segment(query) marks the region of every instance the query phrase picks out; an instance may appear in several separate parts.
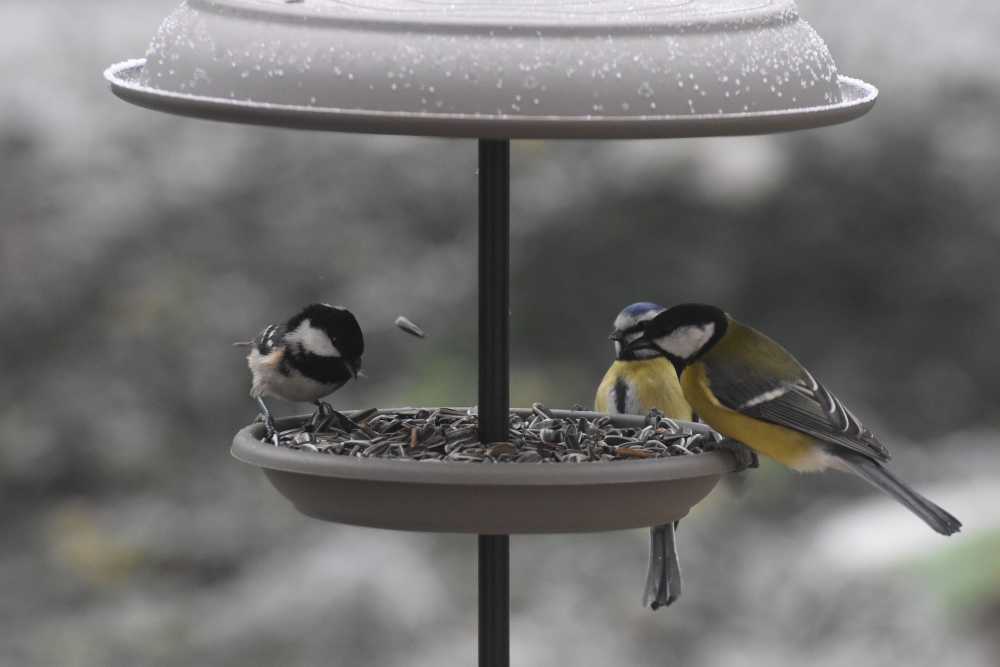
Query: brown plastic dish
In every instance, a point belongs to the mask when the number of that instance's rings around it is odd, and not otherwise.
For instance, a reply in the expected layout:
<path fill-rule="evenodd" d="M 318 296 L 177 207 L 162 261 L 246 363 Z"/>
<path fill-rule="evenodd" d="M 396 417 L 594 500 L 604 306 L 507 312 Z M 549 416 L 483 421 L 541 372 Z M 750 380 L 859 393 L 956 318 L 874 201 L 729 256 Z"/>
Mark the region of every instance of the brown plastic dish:
<path fill-rule="evenodd" d="M 439 463 L 356 458 L 276 447 L 261 440 L 264 426 L 256 423 L 241 430 L 235 437 L 231 451 L 236 459 L 262 468 L 273 486 L 305 515 L 327 521 L 378 528 L 416 531 L 494 534 L 591 532 L 647 527 L 681 519 L 714 488 L 722 475 L 737 470 L 737 461 L 726 451 L 648 460 L 592 463 Z M 613 416 L 616 425 L 643 425 L 644 416 Z M 554 410 L 555 416 L 594 416 L 594 413 Z M 301 417 L 278 421 L 285 429 L 301 422 Z M 702 424 L 685 424 L 694 430 L 707 430 Z"/>

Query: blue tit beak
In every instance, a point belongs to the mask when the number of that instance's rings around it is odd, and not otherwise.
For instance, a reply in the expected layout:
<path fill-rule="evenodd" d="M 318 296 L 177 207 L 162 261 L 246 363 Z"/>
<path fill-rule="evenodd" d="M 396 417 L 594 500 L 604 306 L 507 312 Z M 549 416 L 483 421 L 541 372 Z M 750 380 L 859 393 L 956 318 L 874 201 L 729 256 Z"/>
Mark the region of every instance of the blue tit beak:
<path fill-rule="evenodd" d="M 609 340 L 612 341 L 615 355 L 616 359 L 621 356 L 623 345 L 623 334 L 619 331 L 616 330 L 609 335 Z"/>
<path fill-rule="evenodd" d="M 631 353 L 639 350 L 648 349 L 659 351 L 658 347 L 648 339 L 643 334 L 628 342 L 623 345 L 622 353 Z"/>

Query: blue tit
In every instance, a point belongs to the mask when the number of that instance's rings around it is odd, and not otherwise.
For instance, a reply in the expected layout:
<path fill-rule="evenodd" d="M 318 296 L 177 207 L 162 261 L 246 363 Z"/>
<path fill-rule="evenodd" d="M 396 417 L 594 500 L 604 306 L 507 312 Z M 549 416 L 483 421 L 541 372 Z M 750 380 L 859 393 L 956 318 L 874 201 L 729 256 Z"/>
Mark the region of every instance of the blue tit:
<path fill-rule="evenodd" d="M 645 347 L 629 348 L 630 344 L 641 336 L 646 323 L 665 310 L 662 306 L 646 302 L 629 305 L 616 317 L 611 338 L 614 344 L 615 360 L 600 383 L 595 399 L 595 409 L 599 412 L 614 414 L 646 414 L 655 408 L 669 418 L 687 421 L 692 420 L 692 409 L 684 398 L 674 366 L 658 351 Z M 669 606 L 681 596 L 682 580 L 676 546 L 675 523 L 651 527 L 649 567 L 643 597 L 643 604 L 655 610 L 662 606 Z"/>
<path fill-rule="evenodd" d="M 688 421 L 692 418 L 692 409 L 684 398 L 674 366 L 657 351 L 644 347 L 630 348 L 629 345 L 642 335 L 644 324 L 666 309 L 648 301 L 629 305 L 614 320 L 614 330 L 610 337 L 614 344 L 615 360 L 600 383 L 595 399 L 595 409 L 599 412 L 614 414 L 646 414 L 655 408 L 669 418 Z"/>
<path fill-rule="evenodd" d="M 793 469 L 807 473 L 832 469 L 855 474 L 902 504 L 940 534 L 952 535 L 962 527 L 959 520 L 900 481 L 886 467 L 890 455 L 881 441 L 783 347 L 760 332 L 738 322 L 717 307 L 700 304 L 683 304 L 668 309 L 643 323 L 643 333 L 626 344 L 625 349 L 633 355 L 655 353 L 666 357 L 677 370 L 684 396 L 701 419 L 717 431 Z"/>

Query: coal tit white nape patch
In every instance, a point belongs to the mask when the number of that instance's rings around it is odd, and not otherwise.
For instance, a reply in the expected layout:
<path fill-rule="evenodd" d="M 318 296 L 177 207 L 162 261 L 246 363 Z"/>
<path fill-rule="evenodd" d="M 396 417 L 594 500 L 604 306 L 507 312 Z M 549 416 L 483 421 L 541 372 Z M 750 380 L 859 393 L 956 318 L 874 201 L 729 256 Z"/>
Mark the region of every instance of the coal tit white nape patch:
<path fill-rule="evenodd" d="M 274 421 L 263 399 L 269 396 L 292 402 L 312 402 L 318 407 L 311 424 L 315 427 L 319 418 L 335 411 L 320 399 L 332 393 L 360 374 L 364 347 L 363 334 L 355 316 L 345 308 L 317 302 L 306 307 L 283 324 L 268 326 L 261 331 L 250 346 L 247 362 L 252 375 L 252 386 L 250 394 L 258 403 L 271 439 L 275 434 Z"/>

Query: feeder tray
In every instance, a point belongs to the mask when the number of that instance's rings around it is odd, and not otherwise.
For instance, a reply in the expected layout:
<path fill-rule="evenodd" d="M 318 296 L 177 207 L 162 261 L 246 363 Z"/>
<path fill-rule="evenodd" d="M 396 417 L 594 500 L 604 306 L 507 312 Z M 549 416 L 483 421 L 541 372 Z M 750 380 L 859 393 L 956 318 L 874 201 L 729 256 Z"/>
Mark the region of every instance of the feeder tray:
<path fill-rule="evenodd" d="M 497 463 L 402 461 L 311 452 L 276 446 L 263 440 L 264 426 L 256 423 L 241 430 L 234 439 L 232 453 L 238 460 L 261 467 L 274 487 L 305 515 L 324 520 L 371 527 L 405 530 L 491 534 L 588 532 L 645 527 L 679 520 L 711 491 L 722 475 L 738 469 L 734 455 L 724 450 L 643 460 L 570 463 Z M 644 416 L 613 416 L 610 421 L 616 426 L 642 428 L 648 423 Z M 551 410 L 555 419 L 591 419 L 602 416 L 592 412 Z M 705 425 L 679 422 L 680 427 L 696 433 L 712 433 Z M 280 430 L 304 424 L 306 417 L 279 420 Z M 527 415 L 531 410 L 514 410 L 516 414 Z"/>
<path fill-rule="evenodd" d="M 543 0 L 458 2 L 443 0 L 189 0 L 163 22 L 144 59 L 119 63 L 105 72 L 115 93 L 127 101 L 163 111 L 219 120 L 313 129 L 484 138 L 606 138 L 728 135 L 793 130 L 843 122 L 866 113 L 876 101 L 877 89 L 861 81 L 840 75 L 824 42 L 800 16 L 792 0 Z"/>

